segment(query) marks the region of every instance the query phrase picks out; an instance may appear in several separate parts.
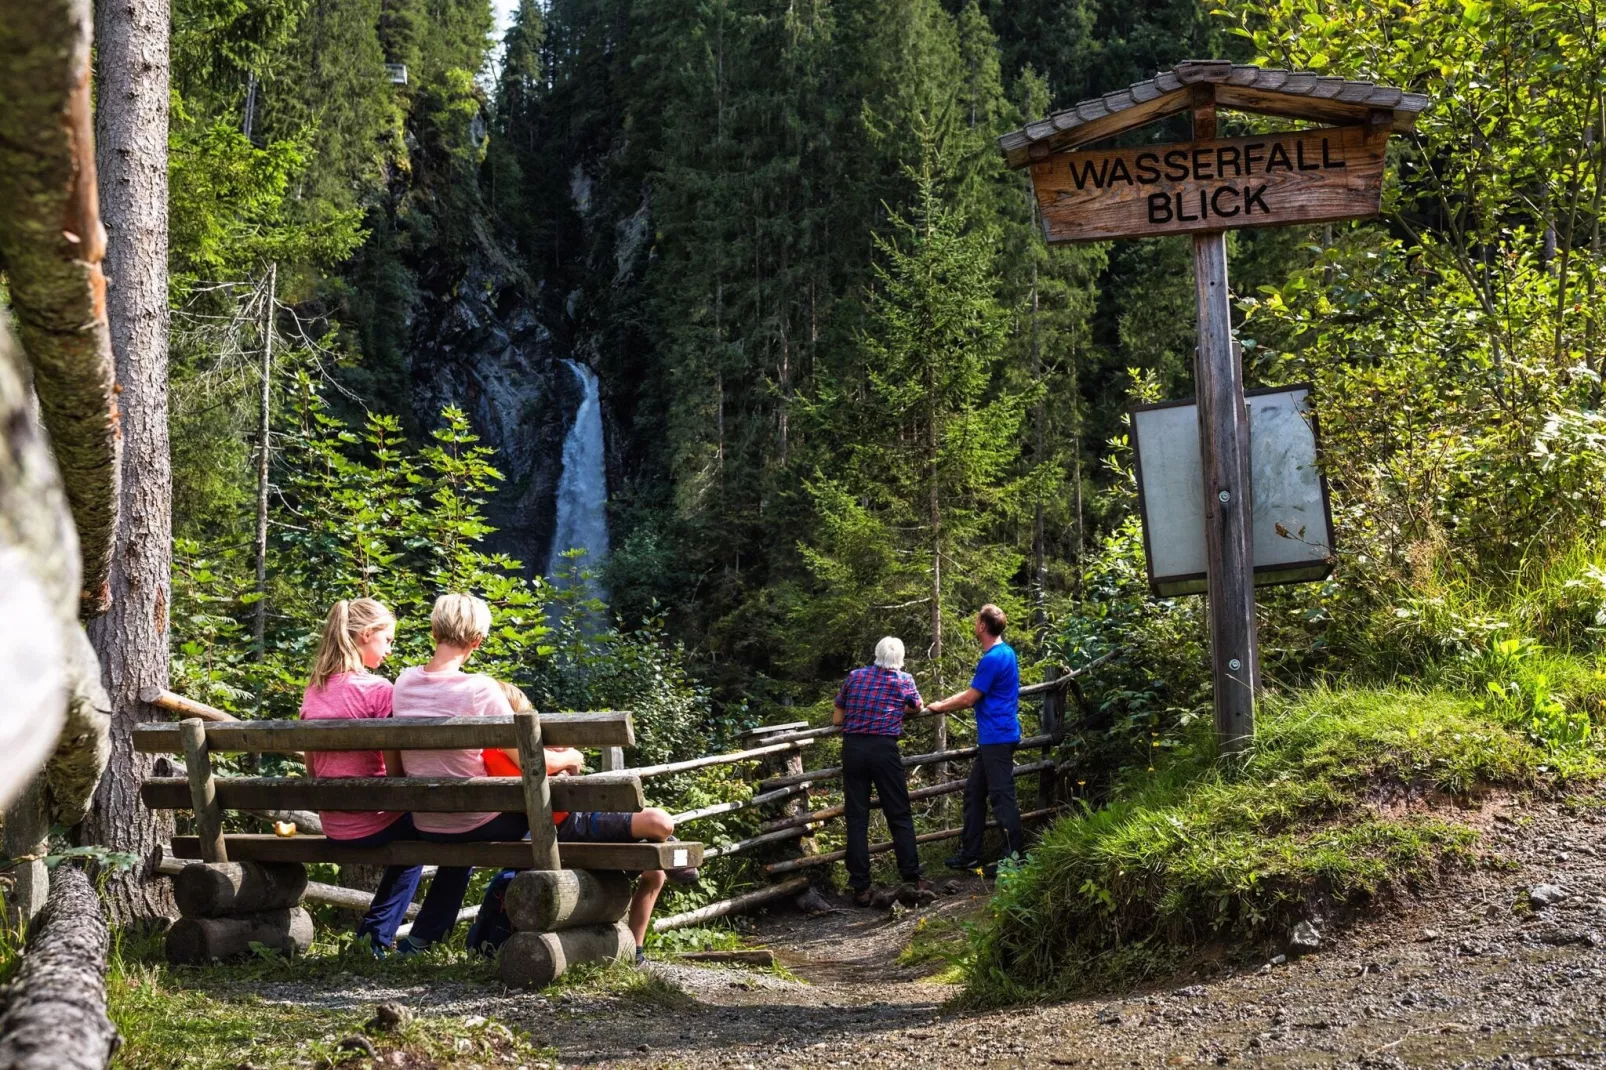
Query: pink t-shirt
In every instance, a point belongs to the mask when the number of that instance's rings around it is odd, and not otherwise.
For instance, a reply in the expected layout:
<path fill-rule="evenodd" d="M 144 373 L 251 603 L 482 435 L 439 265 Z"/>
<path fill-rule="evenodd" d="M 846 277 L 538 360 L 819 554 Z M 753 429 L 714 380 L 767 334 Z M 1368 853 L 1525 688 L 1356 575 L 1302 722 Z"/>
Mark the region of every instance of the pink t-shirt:
<path fill-rule="evenodd" d="M 466 674 L 459 670 L 431 672 L 418 666 L 403 670 L 396 682 L 393 699 L 393 716 L 459 717 L 512 715 L 511 707 L 496 681 L 482 674 Z M 487 776 L 481 749 L 427 751 L 411 750 L 403 752 L 403 768 L 409 776 L 459 778 Z M 467 832 L 480 826 L 498 816 L 492 813 L 414 813 L 414 825 L 420 830 L 437 833 Z"/>
<path fill-rule="evenodd" d="M 322 688 L 309 687 L 305 692 L 300 714 L 302 720 L 387 718 L 391 716 L 393 685 L 385 678 L 364 672 L 346 672 L 332 675 Z M 308 752 L 306 756 L 309 773 L 315 778 L 382 777 L 386 775 L 386 766 L 381 750 Z M 358 839 L 382 831 L 401 817 L 403 812 L 382 811 L 368 812 L 321 811 L 320 816 L 325 834 L 333 839 L 346 840 Z"/>

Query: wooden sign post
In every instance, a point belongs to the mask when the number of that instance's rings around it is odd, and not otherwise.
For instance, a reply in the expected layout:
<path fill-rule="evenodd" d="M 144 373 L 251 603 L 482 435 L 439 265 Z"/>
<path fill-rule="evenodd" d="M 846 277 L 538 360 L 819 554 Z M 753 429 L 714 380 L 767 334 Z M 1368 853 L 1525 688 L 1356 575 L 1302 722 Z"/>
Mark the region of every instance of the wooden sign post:
<path fill-rule="evenodd" d="M 1240 363 L 1233 339 L 1226 250 L 1226 230 L 1369 217 L 1379 210 L 1387 140 L 1391 130 L 1409 130 L 1428 98 L 1369 83 L 1213 61 L 1190 61 L 1124 91 L 1089 100 L 999 139 L 1009 166 L 1030 168 L 1045 237 L 1051 244 L 1161 235 L 1192 235 L 1198 331 L 1195 375 L 1205 518 L 1206 558 L 1215 722 L 1223 750 L 1237 750 L 1252 738 L 1259 676 L 1251 518 L 1249 427 Z M 1192 142 L 1077 152 L 1078 149 L 1183 110 L 1192 114 Z M 1217 107 L 1339 124 L 1325 128 L 1227 139 L 1217 137 Z"/>
<path fill-rule="evenodd" d="M 1198 331 L 1195 377 L 1204 490 L 1207 573 L 1215 720 L 1218 738 L 1229 751 L 1253 735 L 1255 696 L 1259 686 L 1258 643 L 1249 520 L 1250 516 L 1250 480 L 1248 420 L 1240 366 L 1232 339 L 1225 230 L 1198 232 L 1192 236 Z M 1196 140 L 1213 139 L 1217 133 L 1213 85 L 1192 86 L 1193 133 Z"/>

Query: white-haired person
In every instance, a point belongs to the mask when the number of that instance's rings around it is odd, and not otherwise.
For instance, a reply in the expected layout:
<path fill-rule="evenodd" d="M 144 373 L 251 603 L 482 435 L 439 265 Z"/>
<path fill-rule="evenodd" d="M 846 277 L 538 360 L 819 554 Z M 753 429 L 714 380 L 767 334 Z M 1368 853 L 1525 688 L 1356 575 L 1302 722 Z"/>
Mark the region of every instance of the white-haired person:
<path fill-rule="evenodd" d="M 901 879 L 922 890 L 929 887 L 922 877 L 905 771 L 898 746 L 906 713 L 920 710 L 923 701 L 912 677 L 902 670 L 906 649 L 900 639 L 889 636 L 878 641 L 874 664 L 850 671 L 834 700 L 833 723 L 843 728 L 842 757 L 846 835 L 846 866 L 855 905 L 868 906 L 873 902 L 868 835 L 871 786 L 875 787 L 892 839 Z"/>

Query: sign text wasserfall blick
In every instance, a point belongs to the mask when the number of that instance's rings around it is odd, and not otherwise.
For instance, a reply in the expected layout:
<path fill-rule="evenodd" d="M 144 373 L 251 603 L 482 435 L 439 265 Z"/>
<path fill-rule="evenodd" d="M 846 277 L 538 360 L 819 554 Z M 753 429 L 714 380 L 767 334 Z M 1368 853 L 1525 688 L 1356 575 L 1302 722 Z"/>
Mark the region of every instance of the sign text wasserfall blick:
<path fill-rule="evenodd" d="M 1061 153 L 1031 165 L 1046 236 L 1052 242 L 1084 241 L 1356 218 L 1378 212 L 1387 133 L 1356 126 L 1110 150 Z"/>

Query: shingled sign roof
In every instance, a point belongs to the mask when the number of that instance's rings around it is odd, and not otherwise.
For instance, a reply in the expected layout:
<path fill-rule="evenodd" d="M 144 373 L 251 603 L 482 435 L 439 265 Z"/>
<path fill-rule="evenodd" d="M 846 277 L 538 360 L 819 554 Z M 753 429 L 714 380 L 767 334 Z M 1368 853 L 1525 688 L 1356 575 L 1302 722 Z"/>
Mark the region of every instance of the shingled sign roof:
<path fill-rule="evenodd" d="M 1283 69 L 1266 69 L 1219 60 L 1192 60 L 1118 92 L 1086 100 L 999 138 L 999 146 L 1010 168 L 1020 168 L 1043 156 L 1109 138 L 1190 107 L 1193 84 L 1214 84 L 1217 106 L 1235 110 L 1341 124 L 1364 122 L 1375 112 L 1391 112 L 1393 131 L 1409 131 L 1430 100 L 1426 96 L 1376 84 Z"/>

